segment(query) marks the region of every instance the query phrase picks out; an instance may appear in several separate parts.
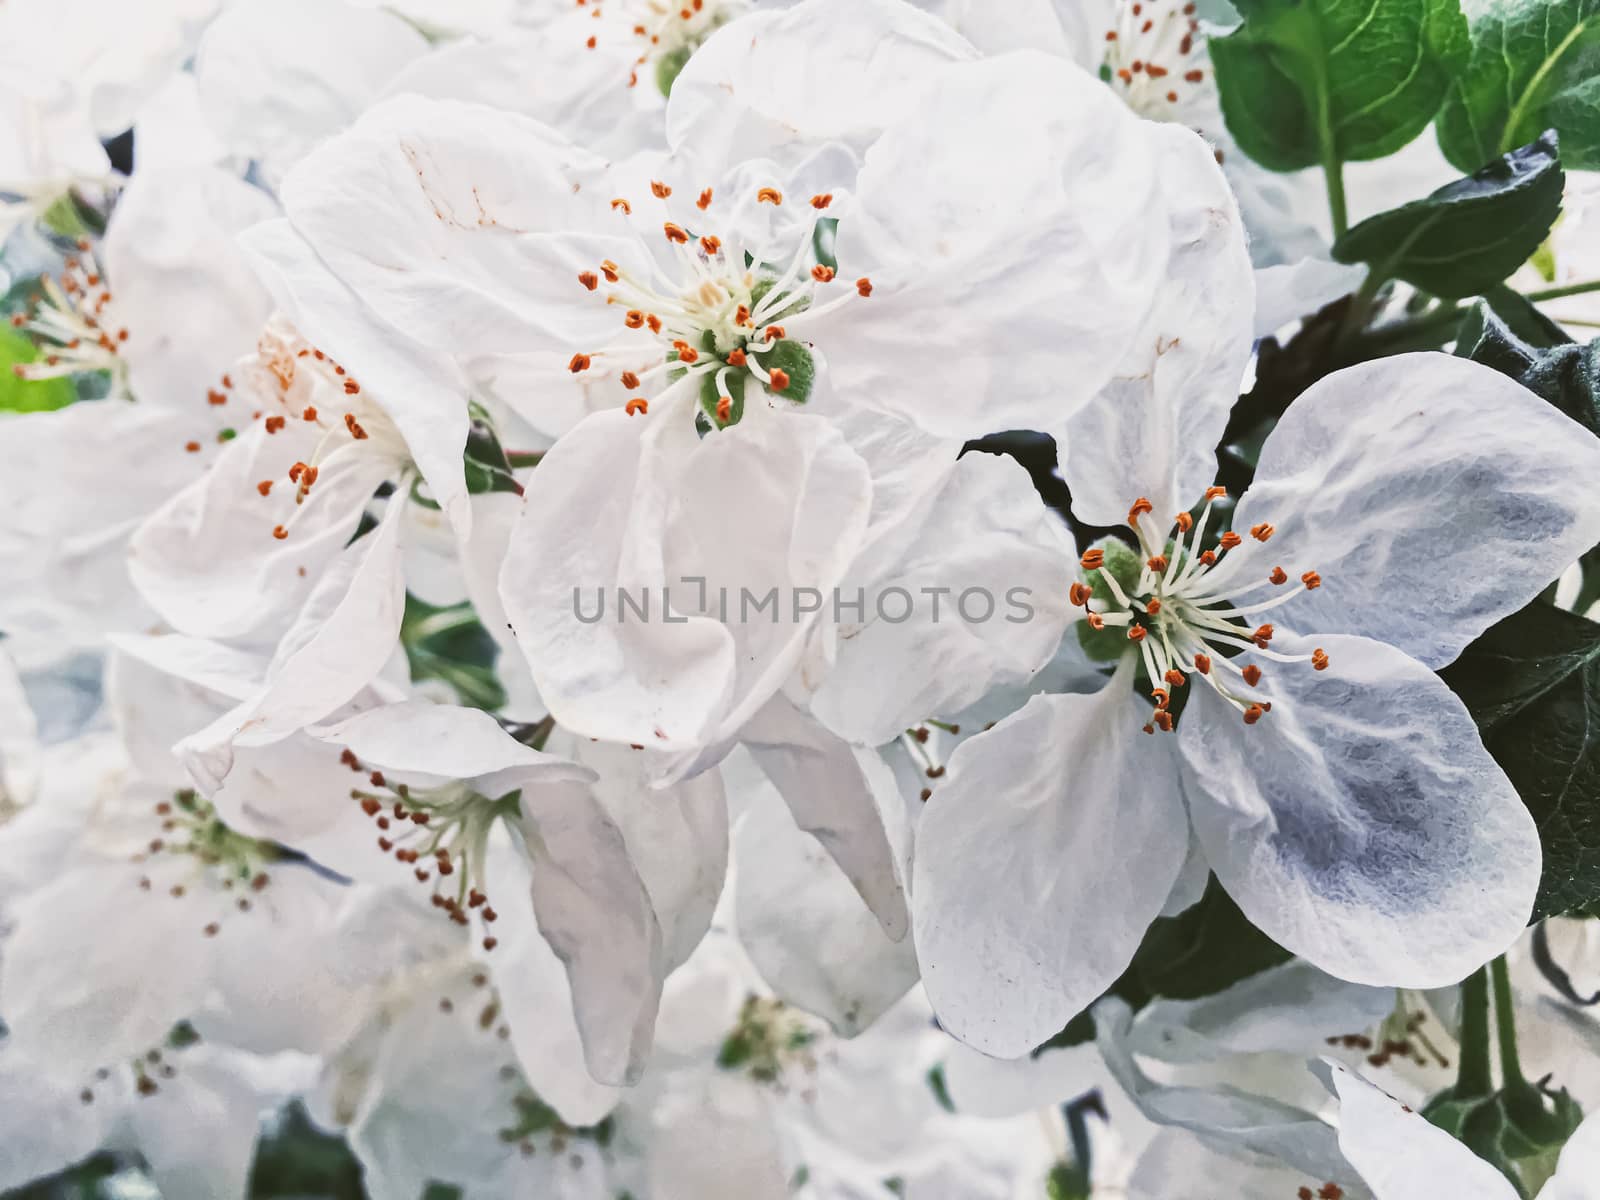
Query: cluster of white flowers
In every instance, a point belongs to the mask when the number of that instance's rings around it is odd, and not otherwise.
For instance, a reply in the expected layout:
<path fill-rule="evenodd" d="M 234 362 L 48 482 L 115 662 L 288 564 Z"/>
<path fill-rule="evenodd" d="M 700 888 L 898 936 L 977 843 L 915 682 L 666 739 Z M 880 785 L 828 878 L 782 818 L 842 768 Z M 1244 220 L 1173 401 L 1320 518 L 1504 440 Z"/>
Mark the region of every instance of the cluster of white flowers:
<path fill-rule="evenodd" d="M 1600 541 L 1600 439 L 1513 379 L 1463 356 L 1402 352 L 1326 374 L 1283 411 L 1233 494 L 1216 455 L 1261 337 L 1354 290 L 1363 272 L 1333 261 L 1315 187 L 1252 164 L 1226 133 L 1206 45 L 1209 14 L 1177 0 L 5 0 L 0 6 L 0 164 L 9 376 L 0 399 L 0 1193 L 104 1154 L 176 1200 L 245 1198 L 257 1150 L 290 1104 L 351 1148 L 371 1200 L 1208 1197 L 1514 1200 L 1508 1177 L 1408 1109 L 1443 1084 L 1459 1031 L 1437 993 L 1508 951 L 1530 1006 L 1541 983 L 1521 943 L 1542 874 L 1536 822 L 1438 671 Z M 1129 1007 L 1112 992 L 1155 920 L 1187 911 L 1212 890 L 1293 958 L 1213 998 Z M 1017 430 L 1053 438 L 1073 524 L 1014 459 L 969 443 Z M 1585 1125 L 1550 1166 L 1542 1200 L 1600 1196 L 1600 1124 Z M 1569 1060 L 1600 1048 L 1600 1025 L 1553 1031 Z M 1086 1040 L 1037 1051 L 1098 1001 Z"/>

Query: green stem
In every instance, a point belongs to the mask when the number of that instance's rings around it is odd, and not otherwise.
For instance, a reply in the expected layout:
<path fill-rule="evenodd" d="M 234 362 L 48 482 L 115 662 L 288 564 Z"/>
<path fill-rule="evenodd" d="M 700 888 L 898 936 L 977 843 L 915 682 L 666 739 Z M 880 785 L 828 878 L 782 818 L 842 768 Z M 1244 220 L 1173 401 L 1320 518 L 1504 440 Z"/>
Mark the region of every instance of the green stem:
<path fill-rule="evenodd" d="M 507 460 L 513 469 L 539 465 L 545 455 L 545 451 L 521 451 L 507 450 L 506 454 Z"/>
<path fill-rule="evenodd" d="M 1524 293 L 1524 298 L 1531 302 L 1539 302 L 1577 295 L 1600 291 L 1600 280 L 1590 280 L 1590 281 L 1560 286 Z"/>
<path fill-rule="evenodd" d="M 1335 241 L 1348 231 L 1347 205 L 1342 174 L 1342 162 L 1331 145 L 1325 142 L 1323 153 L 1323 169 L 1326 180 L 1331 220 Z"/>
<path fill-rule="evenodd" d="M 1493 980 L 1494 1002 L 1503 1085 L 1508 1087 L 1525 1084 L 1520 1064 L 1517 1042 L 1514 1004 L 1506 961 L 1503 956 L 1494 960 L 1490 968 Z"/>
<path fill-rule="evenodd" d="M 1494 1089 L 1490 1053 L 1489 1022 L 1489 983 L 1486 970 L 1480 969 L 1461 984 L 1460 1053 L 1455 1091 L 1457 1099 L 1491 1095 Z"/>

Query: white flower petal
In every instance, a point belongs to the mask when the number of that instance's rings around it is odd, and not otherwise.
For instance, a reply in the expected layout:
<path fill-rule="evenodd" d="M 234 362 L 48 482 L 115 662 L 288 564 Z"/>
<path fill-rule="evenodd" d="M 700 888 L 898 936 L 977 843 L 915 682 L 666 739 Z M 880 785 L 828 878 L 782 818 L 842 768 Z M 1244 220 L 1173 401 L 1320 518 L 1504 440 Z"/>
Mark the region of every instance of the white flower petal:
<path fill-rule="evenodd" d="M 1169 743 L 1141 732 L 1148 713 L 1128 690 L 1125 672 L 1095 696 L 1037 696 L 1015 715 L 960 745 L 948 764 L 949 778 L 937 783 L 919 824 L 913 890 L 917 942 L 926 986 L 942 1024 L 968 1045 L 1000 1057 L 1019 1057 L 1049 1038 L 1105 990 L 1129 963 L 1149 923 L 1160 913 L 1186 856 L 1188 832 Z"/>
<path fill-rule="evenodd" d="M 760 11 L 718 31 L 695 52 L 674 83 L 666 115 L 668 140 L 674 150 L 721 166 L 754 157 L 793 158 L 824 142 L 842 142 L 860 154 L 887 125 L 913 111 L 922 93 L 947 65 L 975 58 L 975 50 L 944 23 L 919 12 L 901 0 L 810 0 L 787 11 Z"/>
<path fill-rule="evenodd" d="M 207 392 L 238 357 L 252 350 L 272 302 L 233 239 L 242 229 L 275 215 L 276 208 L 268 194 L 215 167 L 194 167 L 155 171 L 142 168 L 119 196 L 103 244 L 106 281 L 114 294 L 113 317 L 127 324 L 130 336 L 120 352 L 128 364 L 130 389 L 143 402 L 183 412 L 199 411 Z"/>
<path fill-rule="evenodd" d="M 1139 120 L 1097 79 L 1052 56 L 1023 52 L 951 68 L 914 115 L 893 126 L 869 149 L 857 183 L 856 206 L 839 227 L 837 257 L 846 276 L 870 276 L 874 294 L 802 329 L 815 338 L 841 393 L 909 417 L 936 433 L 967 437 L 1014 429 L 1053 429 L 1091 401 L 1145 336 L 1145 315 L 1166 284 L 1179 233 L 1209 218 L 1220 172 L 1206 144 L 1190 132 Z M 1233 220 L 1231 201 L 1220 219 Z"/>
<path fill-rule="evenodd" d="M 892 566 L 869 561 L 861 565 L 882 575 L 866 590 L 863 618 L 840 629 L 836 661 L 811 703 L 816 715 L 838 733 L 864 745 L 882 745 L 931 716 L 954 713 L 981 699 L 994 685 L 1025 682 L 1046 664 L 1059 644 L 1068 619 L 1067 592 L 1075 578 L 1073 543 L 1058 519 L 1042 505 L 1026 472 L 1012 460 L 974 452 L 956 462 L 913 542 Z M 900 612 L 898 595 L 879 602 L 886 588 L 901 588 L 913 598 L 910 621 L 888 620 Z M 851 601 L 856 593 L 848 577 L 840 592 Z"/>
<path fill-rule="evenodd" d="M 1339 1099 L 1339 1147 L 1372 1190 L 1375 1200 L 1410 1200 L 1423 1195 L 1448 1196 L 1455 1200 L 1515 1200 L 1518 1191 L 1500 1172 L 1446 1132 L 1341 1065 L 1325 1059 L 1313 1067 Z"/>
<path fill-rule="evenodd" d="M 1195 166 L 1196 139 L 1188 130 L 1161 124 L 1145 132 L 1159 161 L 1158 174 L 1184 179 L 1184 204 L 1170 206 L 1167 235 L 1173 243 L 1164 280 L 1155 290 L 1151 310 L 1104 390 L 1065 424 L 1065 438 L 1058 438 L 1061 475 L 1071 489 L 1073 513 L 1092 526 L 1125 525 L 1128 508 L 1139 497 L 1151 499 L 1159 523 L 1193 507 L 1216 478 L 1215 450 L 1236 399 L 1251 350 L 1255 289 L 1237 206 L 1221 173 Z M 1161 222 L 1159 209 L 1148 220 Z"/>
<path fill-rule="evenodd" d="M 1538 1200 L 1585 1200 L 1596 1180 L 1600 1180 L 1600 1115 L 1592 1115 L 1579 1126 L 1562 1150 L 1555 1175 L 1539 1194 Z"/>
<path fill-rule="evenodd" d="M 1513 943 L 1529 919 L 1541 872 L 1540 842 L 1532 818 L 1500 768 L 1490 758 L 1464 705 L 1433 673 L 1391 646 L 1361 638 L 1335 636 L 1317 639 L 1331 660 L 1327 670 L 1260 660 L 1264 674 L 1257 691 L 1273 710 L 1252 727 L 1208 689 L 1199 689 L 1181 718 L 1178 741 L 1187 766 L 1184 783 L 1194 827 L 1218 878 L 1252 921 L 1282 945 L 1341 978 L 1363 983 L 1423 988 L 1456 982 Z"/>
<path fill-rule="evenodd" d="M 1207 1147 L 1225 1154 L 1258 1154 L 1283 1162 L 1311 1177 L 1304 1182 L 1354 1184 L 1354 1173 L 1341 1155 L 1336 1130 L 1312 1112 L 1225 1085 L 1209 1087 L 1163 1084 L 1151 1078 L 1139 1067 L 1127 1042 L 1132 1013 L 1123 999 L 1112 997 L 1098 1003 L 1094 1008 L 1097 1042 L 1109 1070 L 1148 1119 L 1160 1125 L 1177 1127 L 1200 1139 Z"/>
<path fill-rule="evenodd" d="M 736 829 L 735 916 L 740 942 L 769 986 L 781 999 L 824 1018 L 840 1034 L 849 1038 L 867 1028 L 914 984 L 919 974 L 912 940 L 890 941 L 851 883 L 817 839 L 798 828 L 773 787 L 765 783 L 751 799 Z"/>
<path fill-rule="evenodd" d="M 131 1103 L 129 1118 L 136 1143 L 164 1200 L 208 1200 L 246 1194 L 263 1115 L 277 1107 L 280 1098 L 262 1095 L 249 1078 L 232 1069 L 224 1056 L 199 1045 L 177 1059 L 175 1078 L 160 1081 L 156 1092 Z"/>
<path fill-rule="evenodd" d="M 850 745 L 781 697 L 775 697 L 745 728 L 742 739 L 761 769 L 783 797 L 798 827 L 821 843 L 858 892 L 891 940 L 900 941 L 910 928 L 902 874 L 904 855 L 896 848 L 905 844 L 903 807 L 890 770 L 873 751 Z"/>
<path fill-rule="evenodd" d="M 661 930 L 648 893 L 633 864 L 621 832 L 585 784 L 525 788 L 521 794 L 519 830 L 531 861 L 532 879 L 527 895 L 543 938 L 566 967 L 571 984 L 573 1009 L 590 1073 L 598 1083 L 614 1085 L 637 1082 L 649 1052 L 666 966 Z M 500 909 L 526 901 L 511 895 L 494 898 Z"/>
<path fill-rule="evenodd" d="M 1264 574 L 1279 562 L 1293 574 L 1315 569 L 1323 584 L 1277 610 L 1275 619 L 1303 634 L 1351 633 L 1391 642 L 1433 669 L 1447 664 L 1484 629 L 1529 601 L 1580 554 L 1600 540 L 1600 498 L 1572 481 L 1600 476 L 1600 441 L 1547 402 L 1488 367 L 1442 353 L 1398 355 L 1348 368 L 1318 382 L 1292 404 L 1264 444 L 1254 482 L 1238 505 L 1233 524 L 1240 529 L 1265 521 L 1277 527 L 1272 543 L 1236 560 Z"/>
<path fill-rule="evenodd" d="M 232 152 L 261 163 L 267 179 L 274 184 L 304 153 L 354 119 L 404 66 L 428 52 L 429 41 L 406 20 L 384 10 L 333 0 L 233 0 L 207 29 L 196 54 L 194 73 L 211 124 Z"/>

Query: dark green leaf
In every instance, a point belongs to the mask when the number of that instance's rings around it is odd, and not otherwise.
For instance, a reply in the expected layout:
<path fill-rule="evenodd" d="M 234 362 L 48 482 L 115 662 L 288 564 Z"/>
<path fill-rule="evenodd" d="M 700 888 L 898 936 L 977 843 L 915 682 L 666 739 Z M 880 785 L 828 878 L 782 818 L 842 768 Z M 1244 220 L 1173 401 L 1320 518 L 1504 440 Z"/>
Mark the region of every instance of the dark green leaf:
<path fill-rule="evenodd" d="M 1238 0 L 1243 23 L 1233 34 L 1211 40 L 1210 47 L 1226 125 L 1246 154 L 1276 171 L 1296 170 L 1330 161 L 1369 160 L 1391 154 L 1415 138 L 1433 119 L 1452 76 L 1467 52 L 1467 28 L 1457 0 Z"/>
<path fill-rule="evenodd" d="M 486 420 L 474 419 L 471 424 L 464 454 L 464 468 L 469 494 L 508 492 L 521 495 L 523 491 L 522 485 L 516 480 L 510 459 L 504 450 L 492 426 Z"/>
<path fill-rule="evenodd" d="M 1369 264 L 1384 277 L 1401 279 L 1430 294 L 1450 298 L 1484 294 L 1520 268 L 1544 241 L 1560 210 L 1565 179 L 1553 135 L 1546 135 L 1532 143 L 1494 160 L 1468 177 L 1443 186 L 1425 198 L 1379 214 L 1354 227 L 1336 241 L 1331 252 L 1338 262 Z"/>
<path fill-rule="evenodd" d="M 1446 157 L 1461 170 L 1470 170 L 1515 146 L 1525 144 L 1549 127 L 1559 132 L 1567 165 L 1575 169 L 1600 169 L 1600 0 L 1490 0 L 1475 7 L 1470 25 L 1471 53 L 1453 80 L 1437 122 L 1438 141 Z"/>
<path fill-rule="evenodd" d="M 1600 435 L 1600 339 L 1585 345 L 1568 342 L 1556 345 L 1533 345 L 1493 312 L 1480 303 L 1463 324 L 1457 351 L 1513 378 L 1595 433 Z"/>
<path fill-rule="evenodd" d="M 433 606 L 408 593 L 400 637 L 414 683 L 433 678 L 449 684 L 465 704 L 492 711 L 504 705 L 507 697 L 494 669 L 500 649 L 468 602 L 446 607 Z"/>
<path fill-rule="evenodd" d="M 1537 602 L 1493 626 L 1440 674 L 1474 714 L 1489 752 L 1501 766 L 1535 819 L 1543 846 L 1544 868 L 1535 909 L 1536 918 L 1582 909 L 1600 900 L 1600 626 L 1576 615 Z"/>

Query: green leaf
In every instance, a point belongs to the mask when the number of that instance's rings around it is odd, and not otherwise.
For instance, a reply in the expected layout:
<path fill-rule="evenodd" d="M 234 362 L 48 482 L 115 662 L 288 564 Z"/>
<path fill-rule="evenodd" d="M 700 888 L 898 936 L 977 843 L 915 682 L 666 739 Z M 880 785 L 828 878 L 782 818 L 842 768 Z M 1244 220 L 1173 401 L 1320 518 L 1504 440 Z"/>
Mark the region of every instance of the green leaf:
<path fill-rule="evenodd" d="M 1457 0 L 1238 0 L 1243 23 L 1233 34 L 1209 41 L 1226 126 L 1247 155 L 1272 170 L 1287 171 L 1328 163 L 1375 159 L 1391 154 L 1413 140 L 1432 120 L 1467 49 L 1467 28 Z"/>
<path fill-rule="evenodd" d="M 464 704 L 491 711 L 505 705 L 507 697 L 494 669 L 500 647 L 479 620 L 469 601 L 446 607 L 435 607 L 408 593 L 400 638 L 406 654 L 413 683 L 435 678 L 452 686 Z"/>
<path fill-rule="evenodd" d="M 1437 137 L 1447 160 L 1468 171 L 1515 146 L 1525 144 L 1547 128 L 1557 129 L 1569 169 L 1600 169 L 1600 0 L 1487 0 L 1471 7 L 1469 56 L 1453 80 L 1438 120 Z"/>
<path fill-rule="evenodd" d="M 1435 296 L 1454 298 L 1485 293 L 1515 272 L 1541 247 L 1560 210 L 1565 179 L 1553 135 L 1547 134 L 1528 145 L 1494 160 L 1468 177 L 1443 186 L 1425 197 L 1367 219 L 1336 240 L 1331 252 L 1338 262 L 1370 264 L 1384 278 L 1397 278 Z"/>
<path fill-rule="evenodd" d="M 1507 775 L 1536 821 L 1543 849 L 1544 867 L 1534 913 L 1536 919 L 1584 908 L 1600 900 L 1600 625 L 1537 601 L 1493 626 L 1440 675 L 1463 700 L 1478 724 L 1488 750 Z"/>
<path fill-rule="evenodd" d="M 39 352 L 27 338 L 7 327 L 0 327 L 0 411 L 24 413 L 58 410 L 74 402 L 78 397 L 77 390 L 69 376 L 28 382 L 19 378 L 13 368 L 18 364 L 36 362 L 40 357 Z"/>
<path fill-rule="evenodd" d="M 1600 436 L 1600 339 L 1584 345 L 1570 342 L 1554 345 L 1536 345 L 1527 340 L 1485 305 L 1479 303 L 1465 320 L 1458 341 L 1458 352 L 1509 376 Z"/>

